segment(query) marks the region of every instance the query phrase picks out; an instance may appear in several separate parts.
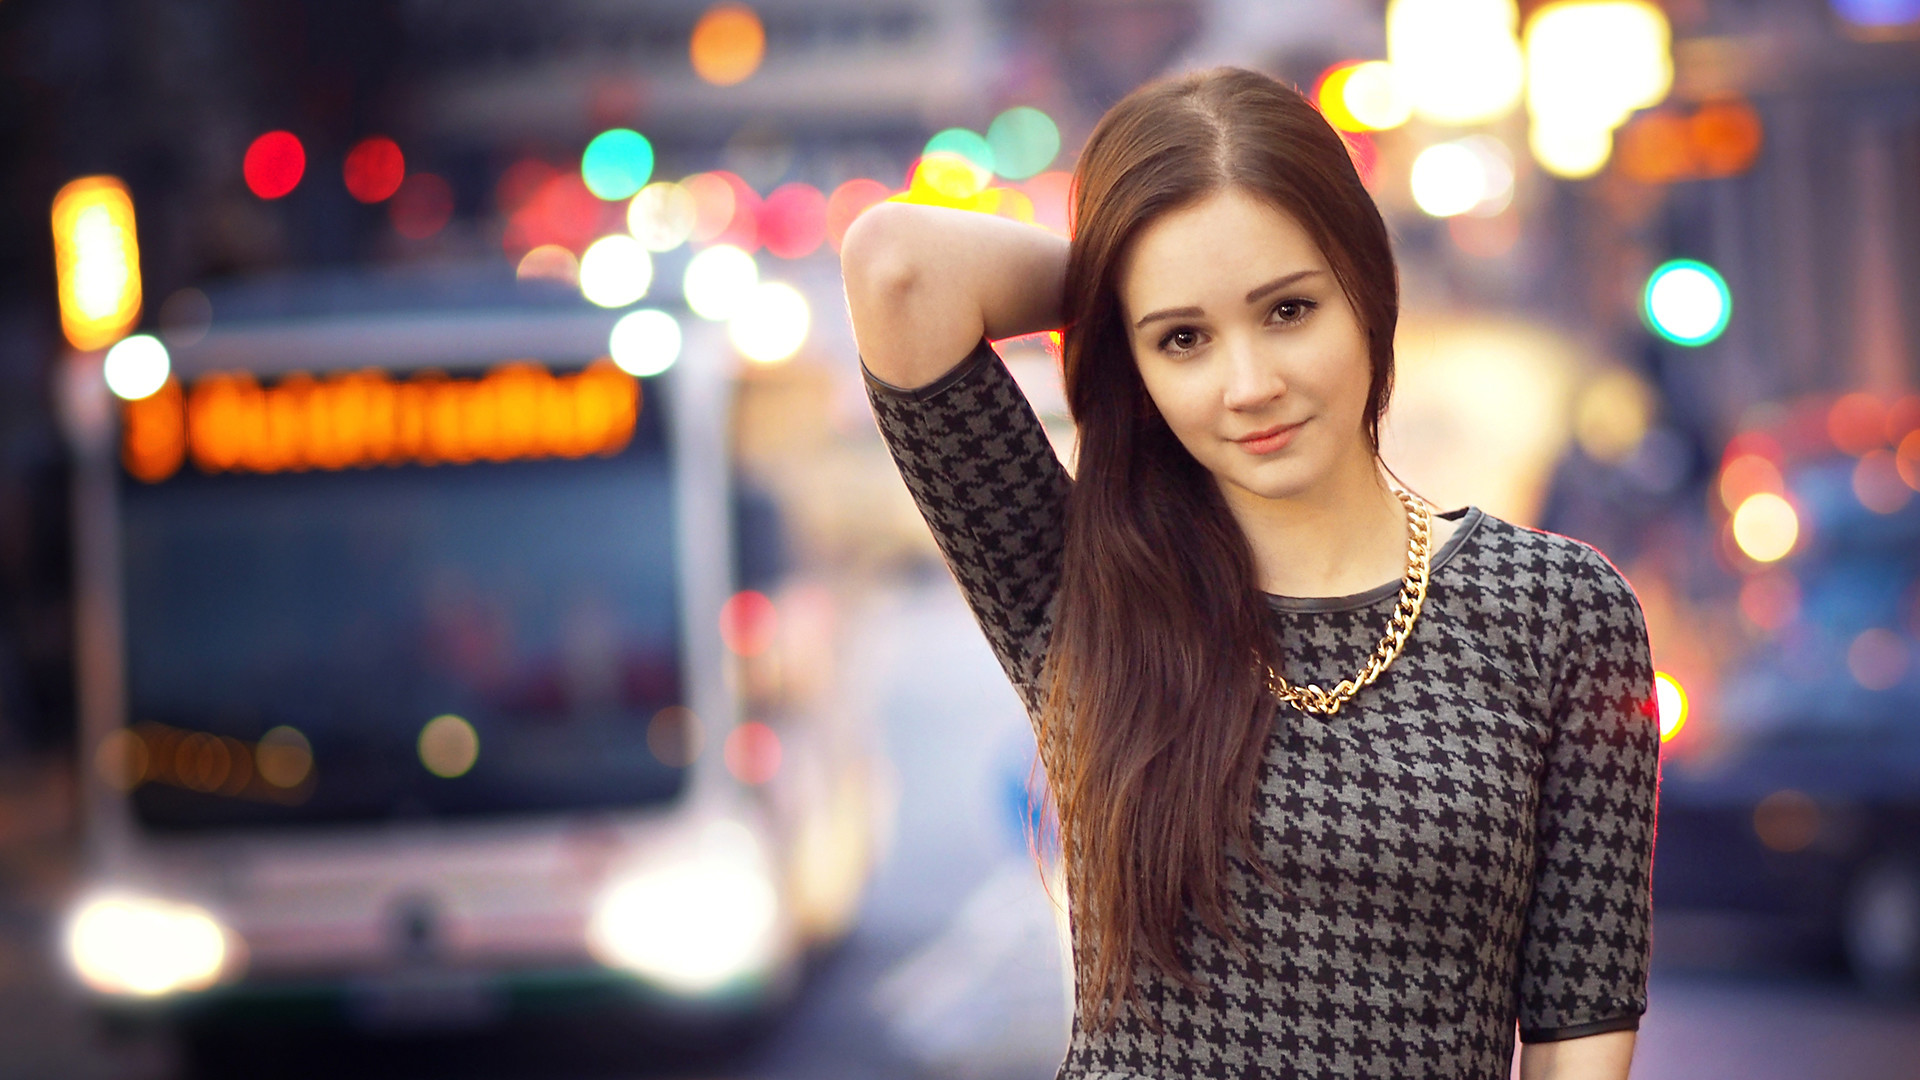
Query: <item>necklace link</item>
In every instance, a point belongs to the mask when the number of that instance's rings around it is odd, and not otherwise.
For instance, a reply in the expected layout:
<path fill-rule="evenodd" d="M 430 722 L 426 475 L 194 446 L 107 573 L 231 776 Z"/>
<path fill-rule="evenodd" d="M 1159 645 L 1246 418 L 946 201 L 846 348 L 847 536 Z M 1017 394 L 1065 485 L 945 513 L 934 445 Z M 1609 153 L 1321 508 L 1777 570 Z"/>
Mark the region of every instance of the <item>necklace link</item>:
<path fill-rule="evenodd" d="M 1332 715 L 1361 688 L 1374 682 L 1398 655 L 1410 635 L 1424 603 L 1430 570 L 1431 509 L 1410 492 L 1396 485 L 1393 490 L 1407 511 L 1409 528 L 1408 563 L 1396 604 L 1389 619 L 1388 630 L 1357 676 L 1343 680 L 1329 691 L 1315 684 L 1295 687 L 1269 665 L 1265 667 L 1268 690 L 1277 698 L 1308 714 Z"/>

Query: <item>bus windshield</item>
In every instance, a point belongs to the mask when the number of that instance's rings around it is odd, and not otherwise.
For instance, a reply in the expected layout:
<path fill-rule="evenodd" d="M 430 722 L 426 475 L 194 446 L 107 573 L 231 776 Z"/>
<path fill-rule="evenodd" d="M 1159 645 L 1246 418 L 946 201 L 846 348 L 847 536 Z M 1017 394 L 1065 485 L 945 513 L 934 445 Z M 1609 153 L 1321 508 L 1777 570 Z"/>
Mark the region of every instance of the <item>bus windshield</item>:
<path fill-rule="evenodd" d="M 154 483 L 123 474 L 121 503 L 128 694 L 131 798 L 139 818 L 152 829 L 176 829 L 607 809 L 663 802 L 680 791 L 684 762 L 662 748 L 657 717 L 683 715 L 674 486 L 658 395 L 649 395 L 624 446 L 609 454 L 432 465 L 414 462 L 268 472 L 181 470 Z"/>

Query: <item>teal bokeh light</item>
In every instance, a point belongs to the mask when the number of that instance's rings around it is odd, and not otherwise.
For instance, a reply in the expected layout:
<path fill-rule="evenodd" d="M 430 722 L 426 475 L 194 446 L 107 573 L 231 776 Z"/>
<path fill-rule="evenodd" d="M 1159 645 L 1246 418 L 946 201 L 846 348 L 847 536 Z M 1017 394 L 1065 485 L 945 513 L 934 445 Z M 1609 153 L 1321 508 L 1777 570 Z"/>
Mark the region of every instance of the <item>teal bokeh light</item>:
<path fill-rule="evenodd" d="M 592 194 L 604 200 L 626 199 L 639 191 L 650 179 L 654 165 L 654 151 L 647 138 L 634 130 L 621 128 L 606 131 L 595 137 L 584 150 L 581 163 L 582 179 Z"/>
<path fill-rule="evenodd" d="M 986 138 L 976 132 L 963 128 L 949 128 L 937 133 L 926 143 L 922 156 L 942 152 L 959 155 L 981 169 L 990 172 L 995 171 L 995 155 Z"/>
<path fill-rule="evenodd" d="M 1017 106 L 1002 112 L 989 125 L 986 138 L 994 163 L 994 171 L 1004 178 L 1015 180 L 1028 179 L 1049 167 L 1059 153 L 1061 141 L 1057 125 L 1043 111 L 1027 106 Z"/>
<path fill-rule="evenodd" d="M 1650 275 L 1642 296 L 1642 313 L 1649 327 L 1666 340 L 1685 346 L 1700 346 L 1715 340 L 1724 332 L 1730 319 L 1732 297 L 1724 278 L 1711 266 L 1693 259 L 1678 259 L 1662 264 Z"/>

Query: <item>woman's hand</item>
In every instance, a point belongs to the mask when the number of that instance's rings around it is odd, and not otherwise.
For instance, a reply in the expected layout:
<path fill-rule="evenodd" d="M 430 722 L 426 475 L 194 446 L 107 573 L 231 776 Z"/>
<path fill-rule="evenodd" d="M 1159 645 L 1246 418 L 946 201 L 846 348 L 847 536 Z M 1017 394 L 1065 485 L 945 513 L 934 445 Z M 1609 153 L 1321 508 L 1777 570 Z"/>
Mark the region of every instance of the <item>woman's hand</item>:
<path fill-rule="evenodd" d="M 862 213 L 849 227 L 840 251 L 848 308 L 860 357 L 875 377 L 899 387 L 916 388 L 935 381 L 964 357 L 983 334 L 995 340 L 1059 327 L 1068 241 L 1038 227 L 988 214 L 925 205 L 883 202 Z"/>
<path fill-rule="evenodd" d="M 1636 1038 L 1635 1031 L 1616 1031 L 1560 1041 L 1527 1044 L 1521 1048 L 1519 1080 L 1627 1080 Z"/>

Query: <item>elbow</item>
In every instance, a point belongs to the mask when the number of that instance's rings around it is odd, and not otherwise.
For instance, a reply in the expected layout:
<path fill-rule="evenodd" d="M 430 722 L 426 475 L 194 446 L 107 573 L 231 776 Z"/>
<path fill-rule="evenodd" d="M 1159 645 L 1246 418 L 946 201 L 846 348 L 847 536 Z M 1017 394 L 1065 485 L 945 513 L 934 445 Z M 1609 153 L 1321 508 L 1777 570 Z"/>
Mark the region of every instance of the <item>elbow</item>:
<path fill-rule="evenodd" d="M 911 225 L 911 207 L 901 203 L 882 202 L 861 213 L 850 225 L 842 240 L 840 255 L 842 274 L 850 299 L 856 295 L 883 301 L 896 300 L 911 289 L 919 275 L 919 265 L 911 255 L 907 235 Z"/>

